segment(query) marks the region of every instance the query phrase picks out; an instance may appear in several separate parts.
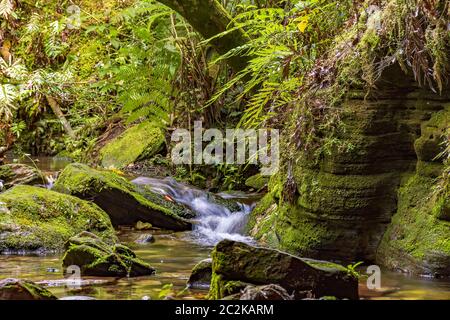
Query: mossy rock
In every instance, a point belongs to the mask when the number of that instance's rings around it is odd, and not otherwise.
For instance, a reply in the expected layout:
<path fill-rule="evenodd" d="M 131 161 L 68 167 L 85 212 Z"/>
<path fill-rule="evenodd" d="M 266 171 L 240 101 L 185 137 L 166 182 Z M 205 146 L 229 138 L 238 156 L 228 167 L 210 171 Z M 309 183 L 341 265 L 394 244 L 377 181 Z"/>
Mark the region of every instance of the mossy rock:
<path fill-rule="evenodd" d="M 78 235 L 69 239 L 65 245 L 66 250 L 62 260 L 64 271 L 70 266 L 79 266 L 82 275 L 93 276 L 132 277 L 150 275 L 154 274 L 155 269 L 137 257 L 135 253 L 127 247 L 120 244 L 109 245 L 93 234 L 88 232 L 83 232 Z"/>
<path fill-rule="evenodd" d="M 0 180 L 2 180 L 4 189 L 8 189 L 16 185 L 31 185 L 44 184 L 46 183 L 45 178 L 41 172 L 37 169 L 27 165 L 23 164 L 8 164 L 0 166 Z"/>
<path fill-rule="evenodd" d="M 241 243 L 223 239 L 214 249 L 212 253 L 212 267 L 213 273 L 209 296 L 213 299 L 221 299 L 226 294 L 233 294 L 237 286 L 242 289 L 241 284 L 265 285 L 274 284 L 279 285 L 295 296 L 296 300 L 311 295 L 317 298 L 325 296 L 335 296 L 339 298 L 358 299 L 358 279 L 349 273 L 345 267 L 329 262 L 304 259 L 279 251 L 266 248 L 260 248 Z"/>
<path fill-rule="evenodd" d="M 398 209 L 382 240 L 377 252 L 377 261 L 382 264 L 392 269 L 403 272 L 437 277 L 450 276 L 450 223 L 447 219 L 449 192 L 437 198 L 433 193 L 433 187 L 436 179 L 417 175 L 411 175 L 404 180 L 398 194 Z"/>
<path fill-rule="evenodd" d="M 100 150 L 100 158 L 102 166 L 107 168 L 111 167 L 118 168 L 123 168 L 137 161 L 147 159 L 153 156 L 163 149 L 165 142 L 165 138 L 164 133 L 161 128 L 150 122 L 144 122 L 128 129 L 115 139 L 110 142 Z"/>
<path fill-rule="evenodd" d="M 438 157 L 444 150 L 445 134 L 449 127 L 450 119 L 450 106 L 444 110 L 434 113 L 430 120 L 422 124 L 421 133 L 421 137 L 415 141 L 414 145 L 417 156 L 420 161 L 437 162 L 442 162 L 442 159 Z"/>
<path fill-rule="evenodd" d="M 195 265 L 187 282 L 188 286 L 195 289 L 206 289 L 210 287 L 212 272 L 212 259 L 209 258 L 201 261 Z"/>
<path fill-rule="evenodd" d="M 260 190 L 267 186 L 267 185 L 269 181 L 269 177 L 265 176 L 260 175 L 262 174 L 257 174 L 255 175 L 250 177 L 245 181 L 245 185 L 250 188 L 252 188 L 256 190 Z"/>
<path fill-rule="evenodd" d="M 31 281 L 18 279 L 7 278 L 9 279 L 0 280 L 0 300 L 56 300 L 57 298 L 50 292 L 46 289 L 38 285 Z"/>
<path fill-rule="evenodd" d="M 91 200 L 109 214 L 113 225 L 135 225 L 138 221 L 151 223 L 155 227 L 178 231 L 190 230 L 192 227 L 191 223 L 182 217 L 184 213 L 184 209 L 166 200 L 160 195 L 152 193 L 148 190 L 144 194 L 133 184 L 124 178 L 113 172 L 96 170 L 82 164 L 71 164 L 62 172 L 54 186 L 53 190 L 73 195 L 83 199 Z"/>
<path fill-rule="evenodd" d="M 0 195 L 0 252 L 6 253 L 25 252 L 37 252 L 58 251 L 62 249 L 66 240 L 82 231 L 91 231 L 107 241 L 114 241 L 116 237 L 108 215 L 96 205 L 72 196 L 62 194 L 42 188 L 30 186 L 15 186 Z"/>

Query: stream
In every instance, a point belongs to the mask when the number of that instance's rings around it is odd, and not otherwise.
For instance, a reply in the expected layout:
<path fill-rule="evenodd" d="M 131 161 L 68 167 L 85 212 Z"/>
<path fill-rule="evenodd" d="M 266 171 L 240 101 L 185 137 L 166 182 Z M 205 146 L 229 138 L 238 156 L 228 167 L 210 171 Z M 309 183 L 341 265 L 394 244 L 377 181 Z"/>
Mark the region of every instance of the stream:
<path fill-rule="evenodd" d="M 31 280 L 44 285 L 59 298 L 82 297 L 91 297 L 97 299 L 118 299 L 122 300 L 135 299 L 160 299 L 168 295 L 176 299 L 204 299 L 208 291 L 187 289 L 186 282 L 194 265 L 209 256 L 212 248 L 216 243 L 225 238 L 255 244 L 254 240 L 242 234 L 249 215 L 260 195 L 239 193 L 241 192 L 218 194 L 224 198 L 231 198 L 238 202 L 241 210 L 232 214 L 228 208 L 209 200 L 207 192 L 177 182 L 172 178 L 158 179 L 139 177 L 131 181 L 137 185 L 150 186 L 153 191 L 169 197 L 189 207 L 197 213 L 198 219 L 193 231 L 185 232 L 151 231 L 136 231 L 131 228 L 121 228 L 117 231 L 120 241 L 135 251 L 138 256 L 157 269 L 157 273 L 152 276 L 120 279 L 110 278 L 83 277 L 81 286 L 77 288 L 68 285 L 68 280 L 63 277 L 61 267 L 61 255 L 32 256 L 0 255 L 0 279 L 13 277 Z M 450 299 L 450 280 L 413 277 L 398 273 L 382 270 L 381 290 L 371 291 L 366 288 L 365 280 L 360 281 L 360 296 L 364 299 Z M 63 169 L 69 162 L 52 158 L 35 158 L 22 162 L 39 167 L 48 176 L 56 178 L 57 172 Z M 155 239 L 155 243 L 139 244 L 135 242 L 140 235 L 152 233 Z"/>

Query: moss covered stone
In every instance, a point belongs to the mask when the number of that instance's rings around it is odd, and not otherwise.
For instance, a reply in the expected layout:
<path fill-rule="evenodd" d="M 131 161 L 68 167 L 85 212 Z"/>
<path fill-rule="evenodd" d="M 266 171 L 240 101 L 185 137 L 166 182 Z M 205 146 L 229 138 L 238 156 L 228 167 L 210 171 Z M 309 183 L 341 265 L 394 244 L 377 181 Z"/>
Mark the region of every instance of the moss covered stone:
<path fill-rule="evenodd" d="M 209 288 L 211 280 L 212 272 L 212 259 L 205 259 L 196 264 L 193 269 L 187 283 L 190 288 L 202 289 Z"/>
<path fill-rule="evenodd" d="M 154 155 L 158 152 L 162 150 L 165 143 L 165 137 L 162 129 L 149 122 L 144 122 L 128 129 L 115 139 L 110 142 L 100 150 L 100 160 L 103 167 L 108 167 L 123 168 L 136 161 L 146 159 Z"/>
<path fill-rule="evenodd" d="M 334 296 L 341 298 L 358 299 L 358 280 L 347 272 L 346 268 L 333 263 L 300 258 L 280 251 L 264 248 L 255 247 L 242 243 L 226 240 L 222 240 L 214 249 L 212 253 L 212 268 L 213 272 L 209 297 L 214 299 L 222 298 L 226 295 L 236 293 L 237 288 L 241 289 L 244 284 L 262 285 L 269 284 L 278 284 L 298 299 L 311 295 L 318 298 L 324 296 Z"/>
<path fill-rule="evenodd" d="M 256 190 L 260 190 L 267 186 L 269 179 L 270 178 L 266 176 L 262 176 L 261 174 L 257 174 L 255 175 L 250 177 L 245 181 L 245 185 L 250 188 L 252 188 Z"/>
<path fill-rule="evenodd" d="M 27 165 L 23 164 L 8 164 L 0 166 L 0 180 L 2 180 L 4 189 L 8 189 L 16 185 L 29 185 L 44 184 L 46 183 L 45 178 L 41 172 L 37 169 Z"/>
<path fill-rule="evenodd" d="M 412 175 L 406 178 L 399 191 L 398 200 L 399 207 L 397 213 L 393 216 L 392 221 L 378 249 L 377 261 L 390 268 L 403 272 L 435 276 L 450 276 L 450 222 L 445 219 L 445 199 L 450 199 L 450 192 L 437 200 L 432 192 L 435 179 L 418 175 Z"/>
<path fill-rule="evenodd" d="M 151 223 L 155 227 L 179 231 L 192 229 L 191 223 L 183 218 L 184 211 L 183 207 L 175 206 L 171 201 L 165 200 L 163 196 L 155 194 L 148 190 L 143 193 L 133 184 L 124 178 L 112 172 L 96 170 L 82 164 L 71 164 L 61 173 L 54 187 L 56 191 L 73 195 L 84 199 L 88 199 L 93 201 L 109 214 L 113 225 L 135 225 L 138 221 Z"/>
<path fill-rule="evenodd" d="M 57 298 L 50 292 L 46 289 L 28 280 L 16 279 L 9 278 L 9 279 L 0 280 L 0 300 L 56 300 Z"/>
<path fill-rule="evenodd" d="M 93 234 L 88 232 L 83 232 L 78 235 L 69 239 L 65 245 L 66 250 L 62 260 L 64 269 L 74 265 L 79 267 L 82 275 L 93 276 L 97 276 L 132 277 L 150 275 L 154 274 L 155 269 L 137 257 L 132 250 L 125 246 L 119 244 L 109 245 Z"/>
<path fill-rule="evenodd" d="M 9 253 L 28 251 L 36 252 L 55 251 L 61 250 L 65 242 L 71 237 L 84 230 L 91 231 L 107 241 L 114 241 L 116 237 L 108 215 L 94 204 L 80 199 L 41 188 L 29 186 L 15 186 L 0 195 L 0 252 Z"/>

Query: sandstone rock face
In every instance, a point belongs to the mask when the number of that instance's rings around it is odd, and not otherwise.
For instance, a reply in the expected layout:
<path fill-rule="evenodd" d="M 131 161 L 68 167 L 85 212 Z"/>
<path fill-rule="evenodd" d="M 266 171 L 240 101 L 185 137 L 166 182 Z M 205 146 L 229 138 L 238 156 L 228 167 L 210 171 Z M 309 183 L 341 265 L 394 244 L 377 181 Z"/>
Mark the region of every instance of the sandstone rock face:
<path fill-rule="evenodd" d="M 124 178 L 112 172 L 96 170 L 82 164 L 71 164 L 61 173 L 53 189 L 59 192 L 66 193 L 76 196 L 83 199 L 91 200 L 108 213 L 114 225 L 135 225 L 138 221 L 147 222 L 156 227 L 161 228 L 178 231 L 190 230 L 192 226 L 190 222 L 183 218 L 187 210 L 184 206 L 178 205 L 165 199 L 160 195 L 153 193 L 149 190 L 141 190 Z"/>
<path fill-rule="evenodd" d="M 292 201 L 283 200 L 282 192 L 287 172 L 282 173 L 272 179 L 269 185 L 270 192 L 251 215 L 249 233 L 268 245 L 305 256 L 344 261 L 378 261 L 388 266 L 407 271 L 434 274 L 448 273 L 450 254 L 450 226 L 445 222 L 447 202 L 441 199 L 423 199 L 431 194 L 434 179 L 443 171 L 442 159 L 435 158 L 443 149 L 443 134 L 450 122 L 450 90 L 446 89 L 440 96 L 422 88 L 395 66 L 385 71 L 374 93 L 367 97 L 366 91 L 354 89 L 343 104 L 342 120 L 346 128 L 339 138 L 343 144 L 349 146 L 345 152 L 335 151 L 325 156 L 318 162 L 310 161 L 299 152 L 299 160 L 292 167 L 292 175 L 296 188 Z M 440 210 L 434 209 L 439 200 L 442 205 Z M 418 218 L 422 221 L 421 228 L 416 222 Z M 439 210 L 440 218 L 434 213 Z M 417 196 L 407 195 L 416 192 Z M 378 248 L 383 238 L 382 247 Z"/>
<path fill-rule="evenodd" d="M 30 166 L 22 164 L 8 164 L 0 166 L 0 178 L 3 182 L 3 189 L 5 190 L 10 188 L 16 185 L 29 185 L 44 184 L 46 183 L 45 178 L 39 170 Z"/>
<path fill-rule="evenodd" d="M 30 281 L 19 279 L 14 279 L 10 278 L 8 279 L 0 280 L 0 300 L 56 300 L 57 298 L 50 292 L 46 289 Z"/>
<path fill-rule="evenodd" d="M 71 237 L 86 230 L 96 234 L 106 241 L 116 241 L 115 233 L 108 215 L 96 205 L 72 196 L 62 194 L 38 187 L 20 185 L 12 188 L 0 195 L 0 253 L 17 253 L 32 252 L 39 253 L 62 250 L 65 242 Z"/>
<path fill-rule="evenodd" d="M 82 275 L 95 276 L 133 277 L 149 275 L 153 275 L 156 270 L 140 259 L 127 247 L 119 244 L 109 245 L 93 234 L 87 232 L 83 232 L 69 240 L 65 245 L 66 251 L 63 257 L 63 266 L 66 270 L 69 266 L 79 266 Z"/>
<path fill-rule="evenodd" d="M 300 258 L 280 251 L 264 248 L 255 247 L 242 243 L 226 240 L 222 240 L 214 249 L 212 255 L 212 279 L 209 297 L 213 299 L 220 299 L 239 292 L 248 285 L 264 285 L 275 284 L 280 286 L 297 299 L 309 297 L 319 298 L 325 296 L 334 296 L 338 298 L 358 299 L 358 280 L 343 267 L 333 263 Z"/>

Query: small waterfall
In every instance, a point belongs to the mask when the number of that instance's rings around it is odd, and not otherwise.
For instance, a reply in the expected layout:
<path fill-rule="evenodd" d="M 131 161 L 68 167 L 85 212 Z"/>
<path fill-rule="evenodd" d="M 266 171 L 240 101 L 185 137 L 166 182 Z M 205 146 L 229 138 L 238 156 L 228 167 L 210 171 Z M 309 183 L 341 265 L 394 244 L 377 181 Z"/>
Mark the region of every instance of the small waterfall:
<path fill-rule="evenodd" d="M 253 204 L 245 204 L 237 202 L 239 209 L 238 211 L 232 211 L 214 198 L 219 196 L 204 191 L 178 182 L 172 178 L 158 179 L 152 178 L 140 177 L 132 181 L 135 185 L 149 186 L 153 192 L 172 198 L 175 201 L 188 207 L 196 213 L 198 222 L 194 224 L 194 238 L 203 244 L 210 245 L 214 245 L 221 240 L 226 239 L 250 243 L 253 241 L 250 237 L 243 235 L 248 216 L 254 206 Z M 227 201 L 233 201 L 230 195 Z"/>
<path fill-rule="evenodd" d="M 45 188 L 49 189 L 50 191 L 53 187 L 55 182 L 56 182 L 57 178 L 57 174 L 49 174 L 45 175 Z"/>

